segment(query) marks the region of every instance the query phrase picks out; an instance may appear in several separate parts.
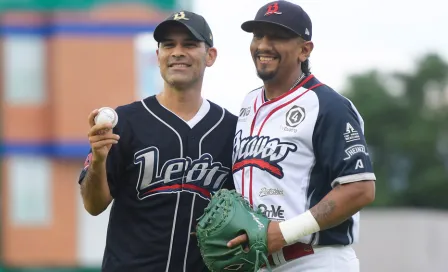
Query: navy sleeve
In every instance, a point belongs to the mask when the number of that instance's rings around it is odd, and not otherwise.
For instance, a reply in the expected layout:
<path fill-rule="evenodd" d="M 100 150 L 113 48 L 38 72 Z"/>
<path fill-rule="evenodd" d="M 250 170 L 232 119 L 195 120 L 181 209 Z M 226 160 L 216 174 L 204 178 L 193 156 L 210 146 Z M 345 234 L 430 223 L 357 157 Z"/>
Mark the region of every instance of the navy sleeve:
<path fill-rule="evenodd" d="M 118 189 L 119 182 L 122 178 L 124 164 L 123 160 L 122 147 L 124 143 L 122 135 L 120 133 L 121 129 L 118 123 L 117 126 L 113 129 L 113 133 L 120 135 L 120 139 L 118 143 L 112 146 L 108 154 L 106 162 L 107 179 L 111 195 L 114 198 L 116 198 Z M 78 181 L 80 185 L 86 175 L 90 165 L 92 157 L 91 148 L 85 161 L 84 166 L 80 174 Z M 122 117 L 120 115 L 119 120 L 121 121 Z"/>
<path fill-rule="evenodd" d="M 332 188 L 339 184 L 370 180 L 376 180 L 373 170 L 371 159 L 369 155 L 366 140 L 364 136 L 364 122 L 354 106 L 349 100 L 343 99 L 338 99 L 324 105 L 320 104 L 320 110 L 313 136 L 313 145 L 316 159 L 327 175 Z"/>
<path fill-rule="evenodd" d="M 227 143 L 225 149 L 228 154 L 229 173 L 227 179 L 222 187 L 223 188 L 225 188 L 229 190 L 233 190 L 236 188 L 235 187 L 232 170 L 233 152 L 234 136 L 235 136 L 238 117 L 235 115 L 226 110 L 226 114 L 230 117 L 228 118 L 229 122 L 229 131 L 230 131 L 228 139 L 226 139 Z"/>

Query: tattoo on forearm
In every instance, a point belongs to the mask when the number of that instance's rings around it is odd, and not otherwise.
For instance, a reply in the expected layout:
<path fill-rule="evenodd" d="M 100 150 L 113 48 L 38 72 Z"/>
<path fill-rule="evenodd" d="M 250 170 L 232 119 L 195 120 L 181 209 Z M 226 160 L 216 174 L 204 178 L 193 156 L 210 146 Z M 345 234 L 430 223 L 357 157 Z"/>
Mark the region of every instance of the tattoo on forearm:
<path fill-rule="evenodd" d="M 335 209 L 336 205 L 335 201 L 331 200 L 323 200 L 322 202 L 310 209 L 310 210 L 312 214 L 315 218 L 317 222 L 321 223 L 322 222 L 326 222 Z"/>

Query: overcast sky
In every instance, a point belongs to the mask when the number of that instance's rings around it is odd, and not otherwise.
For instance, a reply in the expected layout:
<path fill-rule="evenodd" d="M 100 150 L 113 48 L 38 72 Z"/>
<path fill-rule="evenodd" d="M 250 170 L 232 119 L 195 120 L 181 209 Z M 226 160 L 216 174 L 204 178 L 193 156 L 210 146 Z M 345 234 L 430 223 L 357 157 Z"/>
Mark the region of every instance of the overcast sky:
<path fill-rule="evenodd" d="M 308 13 L 313 23 L 313 40 L 315 47 L 310 59 L 312 71 L 321 81 L 339 91 L 343 89 L 348 75 L 374 68 L 378 68 L 384 71 L 400 69 L 405 70 L 412 68 L 415 59 L 429 51 L 438 51 L 448 62 L 448 17 L 446 13 L 448 2 L 440 0 L 417 1 L 413 0 L 367 0 L 291 0 L 303 7 Z M 256 75 L 249 51 L 249 46 L 252 36 L 242 31 L 240 27 L 243 21 L 253 19 L 258 8 L 271 1 L 261 0 L 228 0 L 224 1 L 194 0 L 193 11 L 202 14 L 209 23 L 214 35 L 214 41 L 218 51 L 218 58 L 214 66 L 207 70 L 203 90 L 204 96 L 236 113 L 245 94 L 262 84 Z"/>

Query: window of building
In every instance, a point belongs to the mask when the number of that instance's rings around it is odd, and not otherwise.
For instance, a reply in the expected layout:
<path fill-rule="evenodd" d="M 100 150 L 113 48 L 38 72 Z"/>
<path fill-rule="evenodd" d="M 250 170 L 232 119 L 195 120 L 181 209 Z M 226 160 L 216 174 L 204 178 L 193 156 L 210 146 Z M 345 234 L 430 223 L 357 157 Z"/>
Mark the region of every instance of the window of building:
<path fill-rule="evenodd" d="M 10 222 L 16 226 L 43 226 L 47 225 L 51 222 L 52 208 L 51 167 L 51 163 L 46 157 L 20 156 L 14 156 L 9 158 L 8 163 L 8 174 L 7 178 L 9 191 L 9 201 L 8 205 L 10 218 Z"/>
<path fill-rule="evenodd" d="M 4 99 L 8 104 L 13 105 L 41 104 L 45 102 L 45 72 L 46 68 L 45 59 L 45 41 L 43 37 L 35 35 L 8 35 L 4 37 L 3 49 L 4 85 Z"/>

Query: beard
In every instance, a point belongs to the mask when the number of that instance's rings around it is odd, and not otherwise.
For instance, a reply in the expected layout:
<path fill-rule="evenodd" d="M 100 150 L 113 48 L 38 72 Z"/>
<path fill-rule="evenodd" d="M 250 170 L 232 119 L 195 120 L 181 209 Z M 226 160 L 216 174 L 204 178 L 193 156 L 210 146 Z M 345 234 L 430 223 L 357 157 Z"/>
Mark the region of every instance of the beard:
<path fill-rule="evenodd" d="M 257 75 L 262 81 L 269 81 L 273 79 L 274 79 L 278 72 L 278 69 L 280 64 L 281 56 L 275 51 L 260 50 L 257 50 L 253 53 L 252 57 L 255 64 Z M 276 62 L 275 67 L 271 64 L 263 64 L 258 62 L 258 57 L 264 54 L 274 57 L 275 58 L 274 62 Z"/>
<path fill-rule="evenodd" d="M 262 68 L 261 69 L 257 69 L 257 74 L 260 79 L 264 81 L 268 81 L 273 79 L 276 75 L 277 74 L 277 70 L 271 71 L 267 71 Z"/>

